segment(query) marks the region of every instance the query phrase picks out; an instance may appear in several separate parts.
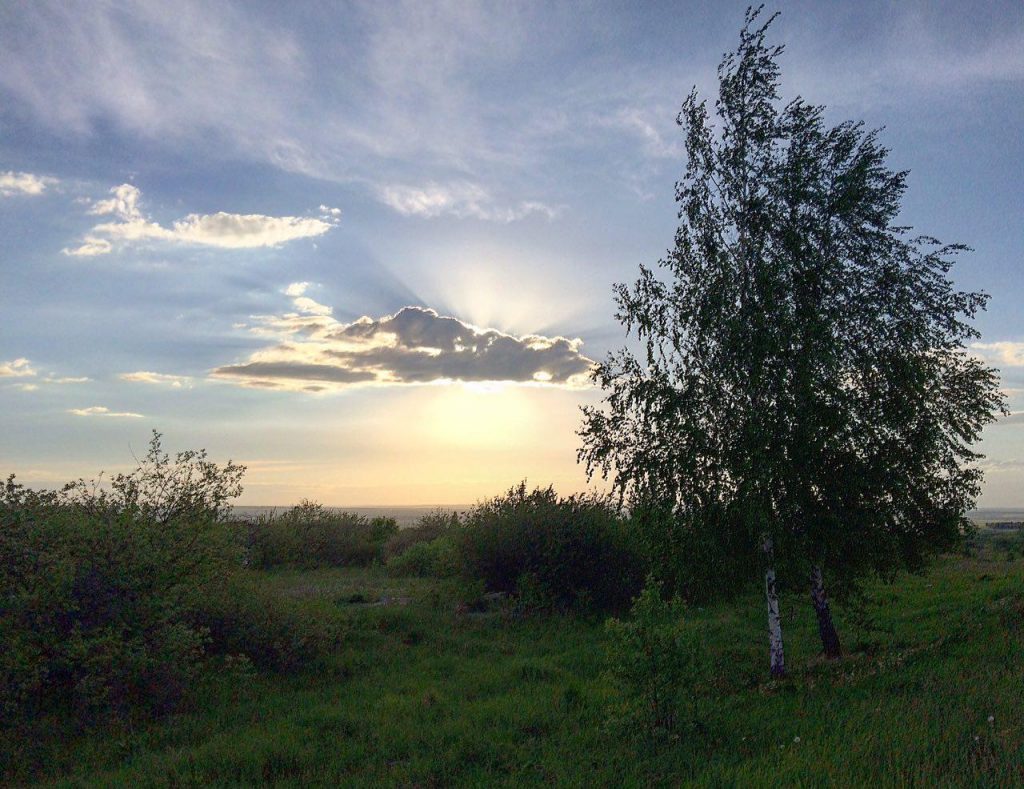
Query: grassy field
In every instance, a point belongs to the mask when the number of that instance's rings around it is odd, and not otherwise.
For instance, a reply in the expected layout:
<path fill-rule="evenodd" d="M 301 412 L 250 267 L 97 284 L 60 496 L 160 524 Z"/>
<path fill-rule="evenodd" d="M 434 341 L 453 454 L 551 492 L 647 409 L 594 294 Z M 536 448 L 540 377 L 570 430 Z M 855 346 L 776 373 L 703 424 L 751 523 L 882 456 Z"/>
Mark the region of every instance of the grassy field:
<path fill-rule="evenodd" d="M 945 558 L 928 574 L 870 588 L 867 626 L 839 607 L 836 617 L 849 655 L 838 663 L 820 660 L 813 614 L 803 599 L 784 600 L 789 679 L 773 683 L 767 676 L 761 600 L 689 612 L 702 633 L 713 669 L 701 687 L 700 725 L 662 742 L 648 742 L 605 723 L 616 692 L 604 675 L 606 639 L 602 621 L 566 617 L 520 618 L 455 610 L 453 590 L 434 580 L 390 579 L 379 569 L 260 573 L 262 583 L 348 624 L 347 646 L 315 674 L 224 678 L 209 687 L 191 710 L 151 723 L 72 734 L 51 721 L 20 743 L 25 767 L 9 778 L 20 784 L 34 780 L 65 785 L 315 784 L 356 786 L 531 785 L 922 785 L 1010 786 L 1024 784 L 1024 566 L 1012 534 L 987 537 L 978 556 Z"/>

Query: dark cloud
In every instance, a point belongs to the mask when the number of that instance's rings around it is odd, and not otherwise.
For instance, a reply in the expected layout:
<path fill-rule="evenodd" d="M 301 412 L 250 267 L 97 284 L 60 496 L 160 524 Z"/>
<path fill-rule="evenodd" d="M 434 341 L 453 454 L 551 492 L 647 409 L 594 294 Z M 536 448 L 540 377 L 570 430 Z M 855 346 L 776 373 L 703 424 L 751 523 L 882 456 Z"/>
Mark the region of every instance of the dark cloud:
<path fill-rule="evenodd" d="M 560 386 L 586 386 L 593 361 L 580 353 L 581 340 L 535 335 L 516 337 L 496 330 L 477 327 L 427 308 L 407 307 L 392 315 L 378 319 L 362 318 L 347 325 L 325 316 L 312 317 L 293 314 L 262 319 L 254 330 L 265 336 L 277 333 L 276 342 L 251 356 L 247 362 L 224 366 L 213 371 L 213 375 L 251 385 L 275 384 L 310 391 L 357 384 L 415 384 L 442 381 L 535 383 Z"/>
<path fill-rule="evenodd" d="M 332 365 L 301 363 L 283 361 L 281 362 L 254 362 L 217 368 L 216 373 L 223 376 L 237 376 L 258 379 L 293 379 L 303 381 L 324 381 L 336 383 L 353 383 L 373 380 L 373 374 L 368 372 L 359 372 Z"/>

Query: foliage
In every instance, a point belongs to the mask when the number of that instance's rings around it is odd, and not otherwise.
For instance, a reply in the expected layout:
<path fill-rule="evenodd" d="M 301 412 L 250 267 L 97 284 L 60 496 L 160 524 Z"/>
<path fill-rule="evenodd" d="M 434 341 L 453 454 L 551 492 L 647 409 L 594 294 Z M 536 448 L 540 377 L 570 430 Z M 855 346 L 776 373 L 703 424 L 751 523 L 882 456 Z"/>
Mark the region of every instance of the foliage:
<path fill-rule="evenodd" d="M 161 449 L 161 433 L 153 431 L 147 452 L 132 472 L 115 474 L 109 479 L 109 489 L 102 488 L 99 479 L 90 482 L 80 479 L 65 486 L 61 493 L 60 500 L 88 513 L 102 515 L 116 513 L 166 526 L 176 523 L 193 524 L 200 521 L 225 521 L 231 513 L 230 501 L 241 494 L 245 467 L 229 461 L 222 467 L 210 460 L 205 449 L 180 451 L 173 458 Z"/>
<path fill-rule="evenodd" d="M 222 467 L 209 461 L 204 452 L 180 452 L 173 461 L 161 451 L 159 434 L 154 433 L 148 452 L 134 472 L 113 476 L 109 489 L 80 480 L 59 491 L 31 491 L 16 483 L 13 474 L 0 491 L 0 644 L 0 718 L 28 717 L 58 704 L 77 718 L 92 718 L 143 706 L 156 710 L 169 709 L 181 699 L 199 667 L 209 637 L 191 620 L 190 613 L 209 585 L 236 566 L 240 555 L 224 516 L 227 499 L 239 493 L 243 468 L 230 463 Z"/>
<path fill-rule="evenodd" d="M 685 621 L 685 608 L 679 597 L 666 601 L 662 599 L 661 584 L 651 576 L 632 604 L 630 620 L 609 619 L 605 624 L 609 639 L 607 656 L 609 677 L 620 693 L 621 700 L 613 709 L 611 723 L 627 732 L 641 729 L 650 736 L 675 733 L 688 711 L 692 720 L 696 709 L 695 685 L 700 678 L 702 649 L 694 628 Z"/>
<path fill-rule="evenodd" d="M 655 271 L 642 266 L 635 286 L 616 285 L 617 317 L 641 345 L 639 356 L 626 348 L 597 366 L 593 379 L 606 391 L 605 408 L 585 408 L 580 455 L 589 472 L 611 476 L 617 491 L 635 506 L 666 506 L 710 540 L 753 547 L 769 536 L 777 555 L 825 567 L 833 579 L 849 584 L 868 573 L 920 567 L 928 556 L 957 542 L 982 477 L 970 447 L 1003 405 L 995 372 L 965 352 L 965 344 L 978 335 L 971 322 L 988 297 L 956 290 L 948 272 L 962 245 L 943 246 L 896 223 L 908 174 L 890 170 L 878 134 L 850 121 L 827 127 L 824 109 L 798 99 L 780 104 L 778 60 L 783 48 L 766 44 L 767 27 L 749 10 L 739 48 L 719 65 L 719 94 L 712 113 L 694 89 L 679 113 L 688 161 L 676 191 L 680 221 L 674 245 Z"/>
<path fill-rule="evenodd" d="M 629 524 L 642 551 L 645 563 L 651 573 L 670 590 L 691 604 L 733 599 L 757 586 L 761 557 L 742 532 L 732 528 L 726 521 L 730 514 L 722 508 L 714 507 L 682 510 L 648 502 L 635 504 L 631 512 Z"/>
<path fill-rule="evenodd" d="M 439 508 L 431 512 L 422 515 L 412 527 L 401 529 L 389 539 L 384 548 L 384 556 L 388 560 L 400 555 L 413 545 L 419 543 L 432 541 L 439 537 L 452 533 L 460 524 L 460 519 L 457 512 Z"/>
<path fill-rule="evenodd" d="M 559 498 L 551 487 L 528 490 L 524 481 L 503 495 L 480 503 L 466 514 L 463 527 L 457 536 L 464 574 L 483 581 L 488 591 L 519 595 L 528 592 L 532 598 L 558 610 L 565 610 L 575 607 L 605 610 L 627 603 L 641 586 L 643 575 L 641 557 L 616 507 L 598 495 L 583 495 Z"/>
<path fill-rule="evenodd" d="M 361 566 L 382 560 L 385 545 L 398 534 L 397 522 L 391 518 L 376 517 L 371 519 L 352 513 L 332 511 L 315 502 L 304 500 L 301 504 L 281 514 L 273 513 L 262 515 L 248 522 L 248 562 L 251 567 L 264 569 L 285 566 L 308 568 L 328 566 Z"/>
<path fill-rule="evenodd" d="M 419 541 L 411 543 L 405 550 L 392 556 L 386 563 L 389 573 L 396 576 L 410 576 L 444 578 L 450 578 L 458 575 L 461 568 L 457 537 L 453 534 L 443 534 L 428 541 Z"/>

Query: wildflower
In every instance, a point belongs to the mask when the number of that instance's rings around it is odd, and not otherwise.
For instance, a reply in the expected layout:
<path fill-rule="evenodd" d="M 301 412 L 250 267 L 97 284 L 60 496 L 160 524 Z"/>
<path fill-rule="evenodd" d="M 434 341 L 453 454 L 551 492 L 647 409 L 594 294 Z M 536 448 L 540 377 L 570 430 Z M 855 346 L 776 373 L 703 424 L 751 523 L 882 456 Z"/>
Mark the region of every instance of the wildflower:
<path fill-rule="evenodd" d="M 795 736 L 793 741 L 795 742 L 793 743 L 798 743 L 802 740 L 801 739 L 799 736 Z"/>
<path fill-rule="evenodd" d="M 994 721 L 994 715 L 989 715 L 987 719 L 987 720 L 991 725 Z"/>

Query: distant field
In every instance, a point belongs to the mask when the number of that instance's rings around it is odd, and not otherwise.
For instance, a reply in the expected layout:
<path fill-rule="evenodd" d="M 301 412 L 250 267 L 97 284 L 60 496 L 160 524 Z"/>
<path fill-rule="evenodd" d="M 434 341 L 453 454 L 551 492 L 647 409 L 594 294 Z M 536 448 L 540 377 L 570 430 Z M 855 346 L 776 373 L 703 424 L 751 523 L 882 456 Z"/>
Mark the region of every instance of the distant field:
<path fill-rule="evenodd" d="M 968 512 L 968 517 L 978 523 L 999 522 L 1024 522 L 1024 508 L 999 509 L 997 508 L 979 508 Z"/>
<path fill-rule="evenodd" d="M 449 504 L 447 505 L 424 505 L 391 507 L 375 506 L 329 507 L 333 510 L 353 512 L 368 517 L 384 516 L 394 518 L 403 528 L 414 524 L 421 516 L 437 509 L 462 512 L 470 508 L 469 504 Z M 1024 522 L 1024 508 L 1005 509 L 989 508 L 979 508 L 968 512 L 968 517 L 978 523 L 999 522 Z M 270 512 L 287 510 L 290 505 L 279 506 L 234 506 L 234 513 L 242 518 Z"/>
<path fill-rule="evenodd" d="M 418 505 L 416 506 L 399 506 L 395 507 L 373 506 L 327 507 L 331 510 L 351 512 L 371 518 L 381 516 L 394 518 L 400 527 L 412 526 L 421 516 L 439 509 L 450 511 L 465 511 L 471 505 Z M 233 511 L 237 517 L 253 517 L 261 514 L 273 512 L 282 512 L 290 508 L 290 504 L 281 506 L 234 506 Z"/>

